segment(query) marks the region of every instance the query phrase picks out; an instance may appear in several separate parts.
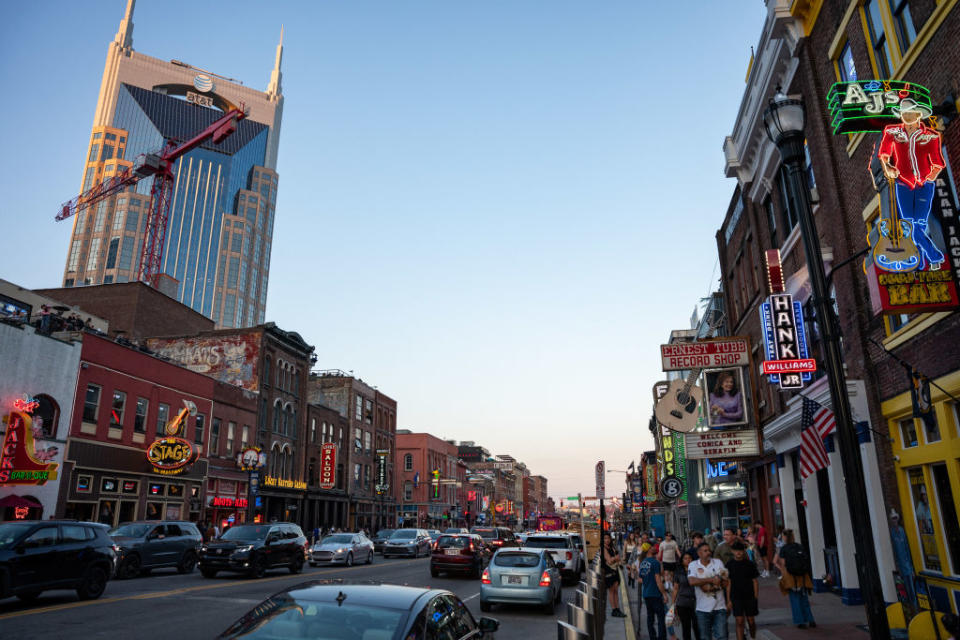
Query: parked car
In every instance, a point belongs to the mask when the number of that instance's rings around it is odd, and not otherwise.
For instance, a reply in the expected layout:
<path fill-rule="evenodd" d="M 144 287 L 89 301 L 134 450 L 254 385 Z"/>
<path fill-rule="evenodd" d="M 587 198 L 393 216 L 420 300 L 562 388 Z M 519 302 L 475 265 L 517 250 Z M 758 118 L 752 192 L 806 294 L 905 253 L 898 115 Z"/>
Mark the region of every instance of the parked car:
<path fill-rule="evenodd" d="M 570 535 L 557 533 L 529 534 L 523 544 L 523 548 L 540 548 L 549 550 L 555 562 L 560 569 L 563 581 L 575 581 L 581 573 L 581 556 Z"/>
<path fill-rule="evenodd" d="M 326 536 L 312 547 L 309 558 L 310 565 L 342 563 L 346 566 L 351 566 L 356 562 L 372 563 L 374 554 L 374 543 L 362 533 L 340 533 Z"/>
<path fill-rule="evenodd" d="M 427 529 L 427 533 L 431 539 L 432 542 L 436 542 L 437 539 L 443 534 L 440 530 L 436 529 Z"/>
<path fill-rule="evenodd" d="M 545 614 L 554 614 L 556 604 L 560 603 L 562 596 L 561 578 L 560 572 L 548 550 L 531 548 L 505 548 L 496 552 L 481 577 L 480 606 L 482 611 L 487 612 L 491 610 L 493 604 L 511 603 L 516 604 L 532 604 L 540 606 Z"/>
<path fill-rule="evenodd" d="M 168 567 L 175 567 L 179 573 L 185 574 L 193 572 L 203 540 L 200 532 L 194 523 L 185 521 L 139 521 L 123 523 L 108 533 L 119 548 L 117 578 L 132 578 L 155 568 Z"/>
<path fill-rule="evenodd" d="M 425 530 L 421 529 L 403 528 L 395 531 L 386 542 L 384 546 L 383 555 L 386 558 L 399 555 L 408 555 L 416 558 L 430 553 L 431 539 Z"/>
<path fill-rule="evenodd" d="M 44 521 L 26 521 L 0 522 L 0 598 L 15 596 L 25 601 L 33 601 L 44 591 L 58 589 L 74 589 L 81 600 L 97 599 L 102 595 L 116 568 L 117 547 L 108 535 L 106 528 L 85 522 L 48 520 Z"/>
<path fill-rule="evenodd" d="M 269 568 L 287 567 L 292 574 L 300 573 L 306 560 L 308 548 L 307 540 L 299 526 L 292 523 L 275 523 L 265 524 L 242 524 L 228 529 L 221 537 L 202 546 L 200 550 L 199 564 L 202 575 L 207 578 L 214 578 L 219 571 L 243 572 L 255 577 L 262 577 Z"/>
<path fill-rule="evenodd" d="M 520 544 L 511 530 L 505 527 L 475 527 L 470 530 L 470 533 L 480 535 L 489 549 L 493 552 L 503 547 L 516 547 Z"/>
<path fill-rule="evenodd" d="M 384 545 L 387 539 L 394 533 L 395 529 L 381 529 L 373 536 L 372 540 L 374 544 L 374 548 L 376 552 L 382 553 Z"/>
<path fill-rule="evenodd" d="M 444 534 L 433 544 L 430 566 L 431 577 L 438 577 L 441 571 L 466 573 L 470 577 L 479 578 L 484 566 L 486 555 L 486 550 L 482 538 L 476 535 L 468 534 L 456 534 L 450 535 Z"/>
<path fill-rule="evenodd" d="M 446 534 L 470 534 L 469 529 L 465 528 L 446 528 L 443 533 Z"/>
<path fill-rule="evenodd" d="M 463 602 L 454 594 L 448 591 L 368 582 L 356 583 L 340 580 L 324 580 L 303 583 L 273 595 L 257 605 L 223 632 L 218 638 L 360 638 L 374 640 L 397 638 L 440 638 L 480 640 L 491 640 L 500 623 L 492 618 L 482 617 L 477 621 Z"/>

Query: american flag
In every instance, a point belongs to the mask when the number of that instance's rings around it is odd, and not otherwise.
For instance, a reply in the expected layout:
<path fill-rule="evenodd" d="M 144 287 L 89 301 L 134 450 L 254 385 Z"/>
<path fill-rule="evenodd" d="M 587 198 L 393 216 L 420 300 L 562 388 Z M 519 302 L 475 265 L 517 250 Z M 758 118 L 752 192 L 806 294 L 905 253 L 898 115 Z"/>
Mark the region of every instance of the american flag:
<path fill-rule="evenodd" d="M 829 461 L 822 439 L 836 431 L 836 420 L 832 411 L 807 397 L 803 397 L 801 427 L 800 471 L 803 479 L 828 465 Z"/>

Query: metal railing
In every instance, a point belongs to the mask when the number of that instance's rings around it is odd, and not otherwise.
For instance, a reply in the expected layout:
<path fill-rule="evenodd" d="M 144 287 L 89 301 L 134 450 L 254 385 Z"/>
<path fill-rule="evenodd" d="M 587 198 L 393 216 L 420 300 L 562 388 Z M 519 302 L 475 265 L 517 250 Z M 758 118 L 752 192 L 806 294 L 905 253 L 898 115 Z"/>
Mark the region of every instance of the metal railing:
<path fill-rule="evenodd" d="M 580 581 L 574 594 L 574 601 L 566 604 L 566 621 L 557 619 L 557 640 L 601 640 L 604 636 L 604 630 L 606 614 L 606 587 L 603 575 L 599 550 L 585 570 L 585 581 Z"/>

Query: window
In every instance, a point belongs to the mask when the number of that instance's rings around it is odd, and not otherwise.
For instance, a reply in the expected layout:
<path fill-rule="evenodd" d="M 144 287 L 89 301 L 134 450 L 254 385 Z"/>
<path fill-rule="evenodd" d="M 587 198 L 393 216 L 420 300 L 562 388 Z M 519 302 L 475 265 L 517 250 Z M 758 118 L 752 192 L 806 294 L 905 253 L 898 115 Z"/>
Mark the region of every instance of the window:
<path fill-rule="evenodd" d="M 404 457 L 404 467 L 405 471 L 413 471 L 413 458 L 412 454 L 406 454 Z"/>
<path fill-rule="evenodd" d="M 91 242 L 87 258 L 86 269 L 88 271 L 95 271 L 99 257 L 100 245 L 101 242 L 100 238 L 93 238 Z"/>
<path fill-rule="evenodd" d="M 876 74 L 876 78 L 890 78 L 893 63 L 880 14 L 873 0 L 867 0 L 862 7 L 869 31 L 869 43 L 872 48 Z"/>
<path fill-rule="evenodd" d="M 265 358 L 264 365 L 264 372 L 263 379 L 265 385 L 269 386 L 270 381 L 271 365 L 271 360 L 269 356 Z"/>
<path fill-rule="evenodd" d="M 895 315 L 886 316 L 886 321 L 888 329 L 888 335 L 892 334 L 898 331 L 909 323 L 911 319 L 911 315 L 905 314 L 901 314 Z"/>
<path fill-rule="evenodd" d="M 83 421 L 97 423 L 98 407 L 100 399 L 101 388 L 96 385 L 88 384 L 85 398 L 83 414 Z"/>
<path fill-rule="evenodd" d="M 88 163 L 95 162 L 98 160 L 99 153 L 100 147 L 99 142 L 91 145 L 90 149 L 90 153 L 88 157 Z"/>
<path fill-rule="evenodd" d="M 217 454 L 221 424 L 221 419 L 215 417 L 212 421 L 210 435 L 209 450 L 208 454 L 215 457 Z"/>
<path fill-rule="evenodd" d="M 857 80 L 857 73 L 852 52 L 849 42 L 844 45 L 837 61 L 838 73 L 839 79 L 844 82 L 851 82 Z"/>
<path fill-rule="evenodd" d="M 933 571 L 942 571 L 939 551 L 936 542 L 931 509 L 924 477 L 923 468 L 911 468 L 907 472 L 915 519 L 915 525 L 920 538 L 921 554 L 924 568 Z"/>
<path fill-rule="evenodd" d="M 27 549 L 54 546 L 57 542 L 57 526 L 50 526 L 39 529 L 30 535 L 23 541 L 22 545 Z"/>
<path fill-rule="evenodd" d="M 371 469 L 370 465 L 364 465 L 364 488 L 369 490 L 370 486 Z"/>
<path fill-rule="evenodd" d="M 38 394 L 33 397 L 38 404 L 33 413 L 33 422 L 34 428 L 39 428 L 45 437 L 52 438 L 56 436 L 58 426 L 60 409 L 58 404 L 51 396 L 44 394 Z"/>
<path fill-rule="evenodd" d="M 369 400 L 365 400 L 365 405 L 366 415 L 365 419 L 368 424 L 372 424 L 372 402 Z"/>
<path fill-rule="evenodd" d="M 357 394 L 355 401 L 355 420 L 362 420 L 362 408 L 363 400 L 361 396 Z"/>
<path fill-rule="evenodd" d="M 111 414 L 110 425 L 114 427 L 122 427 L 123 424 L 126 396 L 125 392 L 114 390 L 111 408 Z"/>
<path fill-rule="evenodd" d="M 134 426 L 134 431 L 140 433 L 146 433 L 146 423 L 148 407 L 148 400 L 144 398 L 137 398 Z"/>
<path fill-rule="evenodd" d="M 354 468 L 354 482 L 358 487 L 361 483 L 362 464 L 355 463 Z"/>
<path fill-rule="evenodd" d="M 360 428 L 355 428 L 354 435 L 354 448 L 357 453 L 362 453 L 362 432 Z"/>
<path fill-rule="evenodd" d="M 203 445 L 204 430 L 205 424 L 205 418 L 204 414 L 197 414 L 195 424 L 195 443 Z"/>
<path fill-rule="evenodd" d="M 157 411 L 156 434 L 159 436 L 165 435 L 165 426 L 169 417 L 169 406 L 160 402 L 158 405 Z"/>
<path fill-rule="evenodd" d="M 940 521 L 944 529 L 944 537 L 953 575 L 960 574 L 960 520 L 958 520 L 957 505 L 949 479 L 947 467 L 942 464 L 931 466 L 932 482 L 940 513 Z"/>
<path fill-rule="evenodd" d="M 243 425 L 241 435 L 241 447 L 246 448 L 249 444 L 249 433 L 250 429 L 249 425 Z"/>
<path fill-rule="evenodd" d="M 278 399 L 273 408 L 273 412 L 272 431 L 275 433 L 280 433 L 280 429 L 281 409 L 280 402 Z"/>
<path fill-rule="evenodd" d="M 795 204 L 789 194 L 787 186 L 789 179 L 787 175 L 785 166 L 781 166 L 780 170 L 779 183 L 783 213 L 783 220 L 785 224 L 785 233 L 789 235 L 790 231 L 798 224 L 798 217 Z"/>
<path fill-rule="evenodd" d="M 916 33 L 913 21 L 907 0 L 888 0 L 899 43 L 899 48 L 901 53 L 907 51 L 912 43 L 916 38 Z"/>
<path fill-rule="evenodd" d="M 923 427 L 925 443 L 930 444 L 941 441 L 942 438 L 935 411 L 931 409 L 931 412 L 929 416 L 929 421 L 921 418 L 920 421 Z"/>
<path fill-rule="evenodd" d="M 899 422 L 902 444 L 903 448 L 907 448 L 916 447 L 918 444 L 917 432 L 916 431 L 914 419 L 912 417 Z"/>
<path fill-rule="evenodd" d="M 128 236 L 124 239 L 120 255 L 120 259 L 119 268 L 123 270 L 127 270 L 131 268 L 132 264 L 132 260 L 135 241 L 133 237 Z"/>
<path fill-rule="evenodd" d="M 372 450 L 371 441 L 371 432 L 364 432 L 364 449 L 367 454 L 370 454 Z"/>
<path fill-rule="evenodd" d="M 764 202 L 764 207 L 767 217 L 768 226 L 770 235 L 770 246 L 773 248 L 778 248 L 779 246 L 777 235 L 777 231 L 776 218 L 772 199 L 768 196 Z"/>
<path fill-rule="evenodd" d="M 225 445 L 226 447 L 226 455 L 228 456 L 232 455 L 234 443 L 234 437 L 236 425 L 234 422 L 228 422 L 226 441 Z"/>
<path fill-rule="evenodd" d="M 312 417 L 311 421 L 310 432 L 310 442 L 315 444 L 316 440 L 316 421 Z M 325 422 L 323 426 L 325 432 Z"/>
<path fill-rule="evenodd" d="M 413 483 L 407 480 L 404 484 L 404 500 L 408 501 L 412 501 L 413 497 Z"/>

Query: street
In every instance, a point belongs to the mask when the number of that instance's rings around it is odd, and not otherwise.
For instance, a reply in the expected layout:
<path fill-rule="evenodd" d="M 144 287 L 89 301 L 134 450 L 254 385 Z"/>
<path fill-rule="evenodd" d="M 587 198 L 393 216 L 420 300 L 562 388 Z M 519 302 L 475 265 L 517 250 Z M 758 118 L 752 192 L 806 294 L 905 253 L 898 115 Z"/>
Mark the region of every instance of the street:
<path fill-rule="evenodd" d="M 197 570 L 189 575 L 180 575 L 171 569 L 158 570 L 149 575 L 129 580 L 112 580 L 99 600 L 79 601 L 73 591 L 53 591 L 42 594 L 37 602 L 27 605 L 12 597 L 0 602 L 0 636 L 19 640 L 59 638 L 168 639 L 185 640 L 214 638 L 239 617 L 269 595 L 310 579 L 341 578 L 351 580 L 373 580 L 417 586 L 448 589 L 464 600 L 476 618 L 488 614 L 502 622 L 495 638 L 502 640 L 553 636 L 556 632 L 556 616 L 566 615 L 564 605 L 558 606 L 554 617 L 548 617 L 538 610 L 519 607 L 497 607 L 489 614 L 479 613 L 479 580 L 443 574 L 437 579 L 430 578 L 429 559 L 384 559 L 378 555 L 373 564 L 349 567 L 306 567 L 301 575 L 292 575 L 285 569 L 275 569 L 259 580 L 223 573 L 213 580 L 204 579 Z M 575 587 L 565 587 L 563 601 L 572 600 Z"/>

